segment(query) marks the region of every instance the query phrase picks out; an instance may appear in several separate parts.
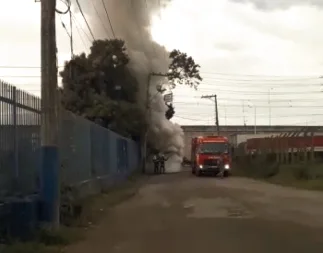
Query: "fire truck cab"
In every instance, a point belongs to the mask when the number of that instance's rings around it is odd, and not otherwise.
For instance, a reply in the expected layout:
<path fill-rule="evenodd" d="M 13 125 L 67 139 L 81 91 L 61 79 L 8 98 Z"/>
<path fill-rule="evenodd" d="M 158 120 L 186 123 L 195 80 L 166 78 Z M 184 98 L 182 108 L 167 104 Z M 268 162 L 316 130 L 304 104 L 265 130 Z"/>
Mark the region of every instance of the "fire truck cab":
<path fill-rule="evenodd" d="M 191 152 L 192 172 L 194 174 L 197 176 L 204 174 L 211 173 L 215 175 L 221 174 L 222 176 L 227 177 L 231 174 L 231 167 L 232 161 L 229 143 L 228 138 L 221 136 L 203 136 L 199 137 L 192 138 Z"/>

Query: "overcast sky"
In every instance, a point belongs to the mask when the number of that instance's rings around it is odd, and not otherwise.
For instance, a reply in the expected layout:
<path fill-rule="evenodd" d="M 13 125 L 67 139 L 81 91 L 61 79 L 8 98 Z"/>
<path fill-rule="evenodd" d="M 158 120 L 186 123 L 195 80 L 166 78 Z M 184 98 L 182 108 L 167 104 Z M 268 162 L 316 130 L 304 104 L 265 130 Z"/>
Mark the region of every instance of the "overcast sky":
<path fill-rule="evenodd" d="M 177 87 L 174 92 L 176 116 L 173 120 L 181 124 L 214 124 L 214 103 L 206 99 L 200 99 L 201 95 L 217 94 L 219 107 L 220 124 L 242 124 L 253 125 L 255 120 L 257 124 L 309 124 L 323 124 L 322 81 L 319 77 L 323 74 L 323 33 L 321 29 L 323 22 L 323 1 L 292 0 L 173 0 L 169 2 L 164 0 L 165 8 L 151 10 L 151 28 L 152 36 L 156 42 L 170 50 L 177 48 L 193 56 L 201 66 L 201 74 L 204 79 L 197 92 L 185 87 Z M 0 43 L 0 77 L 23 89 L 38 95 L 40 90 L 39 80 L 40 52 L 40 4 L 30 0 L 11 0 L 2 2 L 0 10 L 0 21 L 2 25 L 0 29 L 1 38 Z M 76 53 L 84 51 L 90 46 L 89 34 L 81 15 L 74 11 L 76 40 L 74 45 Z M 59 65 L 70 58 L 69 39 L 60 22 L 60 18 L 57 14 L 57 36 Z M 92 12 L 88 12 L 89 20 L 96 24 L 107 16 L 98 16 L 93 6 L 89 2 L 86 8 L 92 8 Z M 6 66 L 34 66 L 37 68 L 3 68 Z M 68 16 L 61 18 L 68 25 Z M 58 7 L 63 10 L 65 6 L 59 3 Z M 158 0 L 151 0 L 157 6 Z M 101 12 L 103 6 L 96 6 Z"/>

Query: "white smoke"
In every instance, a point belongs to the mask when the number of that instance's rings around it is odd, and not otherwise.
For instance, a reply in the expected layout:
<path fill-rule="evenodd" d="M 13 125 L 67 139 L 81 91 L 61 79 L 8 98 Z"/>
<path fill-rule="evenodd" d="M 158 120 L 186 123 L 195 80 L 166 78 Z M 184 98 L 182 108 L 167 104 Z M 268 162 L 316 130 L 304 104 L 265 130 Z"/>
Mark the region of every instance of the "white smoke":
<path fill-rule="evenodd" d="M 184 133 L 181 127 L 177 124 L 170 121 L 165 118 L 165 114 L 168 108 L 165 104 L 163 97 L 160 93 L 156 91 L 157 86 L 162 84 L 163 80 L 156 78 L 152 80 L 153 85 L 151 85 L 150 92 L 150 127 L 148 132 L 149 142 L 152 145 L 161 152 L 166 153 L 166 157 L 168 157 L 168 161 L 166 163 L 166 172 L 170 173 L 173 172 L 179 172 L 181 169 L 181 164 L 184 153 Z"/>
<path fill-rule="evenodd" d="M 148 83 L 148 77 L 151 72 L 157 72 L 166 73 L 169 62 L 167 58 L 168 52 L 161 46 L 152 41 L 150 31 L 150 21 L 152 13 L 158 11 L 160 7 L 157 2 L 152 4 L 144 0 L 104 0 L 109 12 L 112 25 L 117 38 L 124 39 L 126 42 L 127 50 L 131 59 L 129 66 L 140 85 L 140 90 L 138 96 L 139 103 L 144 107 L 146 103 Z M 184 152 L 184 136 L 183 131 L 179 125 L 173 123 L 166 119 L 165 114 L 168 109 L 161 94 L 157 92 L 157 87 L 162 82 L 166 83 L 164 79 L 152 77 L 149 86 L 149 100 L 150 104 L 149 117 L 148 143 L 159 151 L 167 153 L 168 160 L 166 163 L 166 172 L 175 172 L 180 171 L 182 159 Z M 90 22 L 95 34 L 100 38 L 106 38 L 106 32 L 97 16 L 97 14 L 94 10 L 90 11 L 90 6 L 85 10 L 90 18 Z M 97 7 L 102 5 L 101 0 L 92 0 Z M 103 18 L 106 14 L 101 7 L 98 12 Z M 83 0 L 83 3 L 88 6 L 87 1 Z M 108 22 L 104 25 L 108 26 Z"/>

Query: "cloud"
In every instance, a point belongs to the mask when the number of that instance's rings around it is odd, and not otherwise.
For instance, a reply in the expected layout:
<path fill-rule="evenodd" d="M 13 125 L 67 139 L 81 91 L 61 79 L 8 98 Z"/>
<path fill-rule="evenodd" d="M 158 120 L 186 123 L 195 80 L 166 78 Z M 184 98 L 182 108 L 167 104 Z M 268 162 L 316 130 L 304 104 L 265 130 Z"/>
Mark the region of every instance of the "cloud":
<path fill-rule="evenodd" d="M 287 0 L 281 1 L 283 0 L 229 0 L 238 3 L 243 3 L 241 4 L 249 3 L 253 4 L 256 8 L 263 10 L 272 10 L 283 9 L 287 9 L 294 6 L 307 6 L 311 5 L 314 6 L 323 7 L 323 2 L 320 0 Z"/>
<path fill-rule="evenodd" d="M 323 34 L 318 32 L 319 24 L 323 22 L 323 10 L 312 6 L 294 6 L 287 10 L 277 10 L 270 12 L 264 12 L 257 9 L 251 4 L 244 4 L 226 0 L 201 0 L 198 5 L 195 0 L 173 0 L 162 12 L 161 17 L 155 15 L 152 19 L 152 33 L 154 40 L 169 49 L 179 48 L 193 55 L 201 64 L 202 68 L 209 68 L 210 62 L 214 62 L 211 67 L 219 72 L 229 72 L 283 75 L 298 73 L 310 74 L 322 71 L 321 67 L 317 63 L 323 55 Z M 244 64 L 239 64 L 239 69 L 234 68 L 233 60 Z"/>
<path fill-rule="evenodd" d="M 149 42 L 150 30 L 155 41 L 169 50 L 177 48 L 193 56 L 202 67 L 205 86 L 201 85 L 200 92 L 196 93 L 191 90 L 178 87 L 175 92 L 175 101 L 185 101 L 185 103 L 175 105 L 176 115 L 189 118 L 197 118 L 213 122 L 213 103 L 204 106 L 198 97 L 202 94 L 215 93 L 219 95 L 220 117 L 222 123 L 224 115 L 223 100 L 227 99 L 226 103 L 242 104 L 241 99 L 245 97 L 261 100 L 267 100 L 267 95 L 257 95 L 249 96 L 247 92 L 240 92 L 249 84 L 249 91 L 261 91 L 266 93 L 267 88 L 275 82 L 240 82 L 230 81 L 226 79 L 256 79 L 252 77 L 235 76 L 230 74 L 259 75 L 285 75 L 294 76 L 323 74 L 323 35 L 320 31 L 323 20 L 323 1 L 279 0 L 244 0 L 184 0 L 160 1 L 147 1 L 148 5 L 142 0 L 105 0 L 116 35 L 128 41 L 130 49 L 139 49 L 134 53 L 140 58 L 140 52 L 144 51 L 149 55 L 164 57 L 162 47 Z M 6 25 L 1 28 L 0 52 L 1 56 L 0 65 L 15 65 L 40 66 L 40 4 L 33 1 L 17 0 L 6 1 L 0 11 L 0 22 Z M 79 0 L 96 38 L 104 38 L 113 36 L 101 0 L 88 1 Z M 320 106 L 322 92 L 315 96 L 306 93 L 312 90 L 307 81 L 302 88 L 301 81 L 287 85 L 281 82 L 278 90 L 305 91 L 302 95 L 282 95 L 273 94 L 273 99 L 301 99 L 305 97 Z M 70 56 L 69 39 L 60 22 L 59 16 L 57 16 L 57 37 L 59 65 Z M 34 92 L 37 88 L 39 93 L 39 78 L 14 78 L 5 80 L 18 84 L 18 87 Z M 0 69 L 0 75 L 39 75 L 39 69 Z M 85 48 L 74 25 L 74 48 L 76 53 L 87 50 L 90 45 L 81 29 L 80 32 L 86 44 Z M 233 117 L 241 108 L 228 106 L 226 110 L 228 124 L 242 124 L 241 117 Z M 90 34 L 74 0 L 72 4 L 78 27 L 82 25 L 84 32 Z M 292 115 L 300 114 L 295 109 L 289 108 L 286 103 L 280 103 L 283 109 L 272 110 L 272 116 L 285 110 Z M 276 121 L 288 123 L 305 120 L 294 117 Z M 203 123 L 203 121 L 181 120 L 177 118 L 178 122 Z M 206 75 L 205 72 L 218 73 L 228 73 L 227 77 L 213 74 Z M 268 123 L 268 119 L 262 119 L 260 115 L 257 123 Z M 268 109 L 259 109 L 259 114 L 268 114 Z M 68 26 L 68 15 L 61 17 Z M 100 17 L 109 32 L 103 29 Z M 100 19 L 94 8 L 93 4 L 98 8 Z M 60 4 L 59 9 L 65 10 L 65 6 Z M 253 122 L 252 109 L 249 121 Z M 151 64 L 155 66 L 157 61 L 153 60 Z M 203 113 L 209 116 L 201 117 Z M 300 109 L 306 114 L 305 109 Z M 307 121 L 311 120 L 309 115 Z"/>
<path fill-rule="evenodd" d="M 255 6 L 251 1 L 214 0 L 173 0 L 161 11 L 161 16 L 155 15 L 152 19 L 152 35 L 157 42 L 169 49 L 179 48 L 193 56 L 201 66 L 203 80 L 198 92 L 185 88 L 177 87 L 175 93 L 175 106 L 176 114 L 179 118 L 174 117 L 177 122 L 194 124 L 213 123 L 213 106 L 212 101 L 208 104 L 200 99 L 201 95 L 216 93 L 220 100 L 219 105 L 220 119 L 223 125 L 225 117 L 228 124 L 243 124 L 243 113 L 249 124 L 254 121 L 253 110 L 246 107 L 243 112 L 242 108 L 243 100 L 250 99 L 255 101 L 259 115 L 257 119 L 258 124 L 268 124 L 268 90 L 273 87 L 271 99 L 282 99 L 296 101 L 304 99 L 304 95 L 313 104 L 317 104 L 320 93 L 320 80 L 316 79 L 312 82 L 297 80 L 297 76 L 312 75 L 320 76 L 323 71 L 322 61 L 323 57 L 323 35 L 319 31 L 320 27 L 323 22 L 323 9 L 313 4 L 292 4 L 298 1 L 291 2 L 287 9 L 282 6 L 265 11 Z M 304 115 L 308 114 L 307 121 L 311 121 L 311 113 L 315 113 L 314 108 L 310 114 L 307 108 L 293 108 L 288 102 L 272 103 L 273 124 L 304 122 L 304 117 L 295 116 L 300 114 Z M 270 76 L 294 76 L 296 81 L 287 83 L 282 81 L 265 82 L 259 75 L 269 76 L 267 79 L 274 79 Z M 284 112 L 291 116 L 274 118 Z M 300 105 L 302 102 L 292 102 L 293 105 Z M 228 73 L 223 76 L 215 73 Z M 248 76 L 249 75 L 258 75 L 258 77 Z M 272 0 L 267 3 L 276 2 Z M 238 79 L 247 80 L 243 82 Z M 314 86 L 309 87 L 309 83 Z"/>

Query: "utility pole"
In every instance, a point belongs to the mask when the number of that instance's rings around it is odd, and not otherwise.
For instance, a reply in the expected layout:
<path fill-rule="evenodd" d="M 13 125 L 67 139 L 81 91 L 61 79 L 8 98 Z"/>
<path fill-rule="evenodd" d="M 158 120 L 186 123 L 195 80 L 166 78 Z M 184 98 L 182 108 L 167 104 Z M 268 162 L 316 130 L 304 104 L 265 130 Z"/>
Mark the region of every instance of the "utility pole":
<path fill-rule="evenodd" d="M 142 173 L 145 174 L 146 172 L 147 154 L 147 137 L 149 125 L 148 123 L 145 130 L 144 130 L 142 146 Z M 149 73 L 148 76 L 147 84 L 146 89 L 146 96 L 145 111 L 146 119 L 147 121 L 150 119 L 149 98 L 149 93 L 151 78 L 151 73 Z"/>
<path fill-rule="evenodd" d="M 41 168 L 41 174 L 40 178 L 41 184 L 40 191 L 42 211 L 41 216 L 43 222 L 49 225 L 49 229 L 57 229 L 59 226 L 59 172 L 58 145 L 58 93 L 57 78 L 56 37 L 55 19 L 56 5 L 56 0 L 41 0 L 41 151 L 42 155 Z"/>
<path fill-rule="evenodd" d="M 243 117 L 243 124 L 245 128 L 246 126 L 245 111 L 245 102 L 243 99 L 242 103 L 242 107 Z"/>
<path fill-rule="evenodd" d="M 207 95 L 200 97 L 202 98 L 206 98 L 210 99 L 214 98 L 215 112 L 215 123 L 217 130 L 217 135 L 220 135 L 219 123 L 218 112 L 217 97 L 218 96 L 214 94 L 212 95 Z"/>
<path fill-rule="evenodd" d="M 157 73 L 152 72 L 148 74 L 148 77 L 146 89 L 146 101 L 145 105 L 146 115 L 146 119 L 149 120 L 150 118 L 150 114 L 151 110 L 150 105 L 151 100 L 149 96 L 149 91 L 151 82 L 151 78 L 152 76 L 167 77 L 167 74 Z M 149 124 L 143 135 L 142 150 L 142 173 L 144 174 L 146 173 L 147 155 L 147 141 Z"/>

